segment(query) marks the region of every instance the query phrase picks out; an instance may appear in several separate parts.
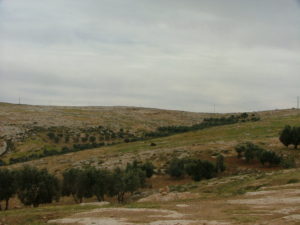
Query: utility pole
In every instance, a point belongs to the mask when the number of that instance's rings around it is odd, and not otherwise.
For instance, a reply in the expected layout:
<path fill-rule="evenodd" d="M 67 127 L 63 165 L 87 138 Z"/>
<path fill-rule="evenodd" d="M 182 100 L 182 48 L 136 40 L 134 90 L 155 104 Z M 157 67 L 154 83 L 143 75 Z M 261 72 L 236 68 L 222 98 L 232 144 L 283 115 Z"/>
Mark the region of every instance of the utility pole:
<path fill-rule="evenodd" d="M 216 112 L 216 105 L 214 103 L 214 115 Z"/>
<path fill-rule="evenodd" d="M 21 103 L 21 99 L 19 95 L 19 106 Z"/>
<path fill-rule="evenodd" d="M 298 95 L 297 100 L 297 108 L 299 111 L 299 105 L 300 99 Z"/>

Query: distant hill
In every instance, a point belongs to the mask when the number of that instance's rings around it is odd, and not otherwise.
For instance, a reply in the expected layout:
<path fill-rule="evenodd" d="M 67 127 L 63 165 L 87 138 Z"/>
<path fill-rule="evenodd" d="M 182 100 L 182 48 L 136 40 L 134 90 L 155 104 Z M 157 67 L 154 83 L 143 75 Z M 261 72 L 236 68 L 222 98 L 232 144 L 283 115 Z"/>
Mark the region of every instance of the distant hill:
<path fill-rule="evenodd" d="M 180 125 L 190 125 L 202 121 L 203 118 L 211 115 L 207 113 L 197 113 L 181 111 L 156 109 L 152 108 L 126 107 L 119 106 L 113 107 L 73 107 L 51 106 L 40 106 L 0 103 L 0 130 L 1 136 L 7 135 L 12 136 L 34 126 L 43 127 L 50 127 L 63 126 L 72 128 L 102 126 L 115 130 L 123 128 L 135 131 L 148 130 L 153 130 L 159 126 Z"/>

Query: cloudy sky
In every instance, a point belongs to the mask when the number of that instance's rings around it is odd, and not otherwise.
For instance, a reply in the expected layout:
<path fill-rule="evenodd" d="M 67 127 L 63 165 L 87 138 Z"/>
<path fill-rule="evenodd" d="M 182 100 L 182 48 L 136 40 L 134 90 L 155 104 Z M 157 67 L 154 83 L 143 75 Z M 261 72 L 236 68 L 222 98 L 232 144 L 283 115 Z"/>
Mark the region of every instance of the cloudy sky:
<path fill-rule="evenodd" d="M 212 112 L 215 104 L 217 112 L 249 111 L 296 107 L 296 97 L 300 95 L 300 1 L 294 0 L 135 0 L 0 0 L 0 101 L 16 103 L 20 95 L 22 103 L 50 105 L 121 105 L 151 107 L 204 112 Z"/>

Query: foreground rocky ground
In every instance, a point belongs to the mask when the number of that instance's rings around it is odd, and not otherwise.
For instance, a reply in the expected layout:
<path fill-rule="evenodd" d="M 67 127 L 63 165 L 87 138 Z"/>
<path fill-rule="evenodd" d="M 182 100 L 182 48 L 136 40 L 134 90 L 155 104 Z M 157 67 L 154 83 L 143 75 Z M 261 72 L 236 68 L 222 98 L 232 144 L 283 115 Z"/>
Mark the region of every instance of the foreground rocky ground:
<path fill-rule="evenodd" d="M 52 216 L 52 219 L 43 221 L 48 224 L 87 225 L 130 225 L 134 224 L 149 225 L 202 225 L 257 224 L 287 225 L 300 224 L 300 182 L 297 178 L 300 174 L 300 169 L 291 169 L 282 171 L 254 174 L 248 174 L 212 179 L 212 180 L 174 186 L 167 190 L 152 190 L 152 194 L 133 202 L 122 205 L 107 202 L 99 203 L 86 203 L 81 206 L 94 205 L 95 208 L 78 212 L 71 213 L 67 216 Z"/>
<path fill-rule="evenodd" d="M 128 225 L 132 224 L 155 225 L 215 225 L 238 224 L 272 224 L 279 225 L 283 224 L 287 225 L 300 223 L 300 184 L 291 184 L 267 188 L 256 192 L 249 192 L 242 196 L 226 199 L 216 199 L 212 200 L 198 199 L 183 199 L 170 201 L 163 203 L 162 209 L 136 208 L 106 208 L 94 209 L 90 211 L 76 214 L 65 218 L 47 221 L 48 223 L 55 224 L 74 224 L 91 225 L 95 224 L 100 225 Z"/>

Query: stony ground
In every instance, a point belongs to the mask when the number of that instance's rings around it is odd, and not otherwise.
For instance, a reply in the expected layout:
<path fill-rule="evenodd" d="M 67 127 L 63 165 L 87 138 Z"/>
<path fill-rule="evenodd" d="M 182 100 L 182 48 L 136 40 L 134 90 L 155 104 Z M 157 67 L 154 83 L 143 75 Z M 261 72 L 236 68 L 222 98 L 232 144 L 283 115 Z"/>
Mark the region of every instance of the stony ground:
<path fill-rule="evenodd" d="M 202 225 L 249 224 L 261 225 L 266 224 L 285 225 L 300 224 L 300 181 L 296 178 L 300 176 L 300 169 L 290 169 L 290 170 L 256 173 L 216 178 L 211 180 L 191 183 L 186 181 L 182 184 L 177 185 L 177 187 L 185 187 L 187 191 L 179 192 L 171 188 L 162 188 L 156 192 L 140 199 L 136 202 L 123 205 L 107 205 L 103 207 L 79 213 L 72 214 L 69 216 L 47 221 L 51 224 L 88 225 L 96 224 L 107 225 L 127 225 L 131 224 L 152 225 Z M 156 179 L 152 182 L 158 182 Z"/>
<path fill-rule="evenodd" d="M 185 193 L 178 197 L 180 194 L 171 193 L 163 195 L 164 200 L 162 205 L 162 209 L 136 208 L 102 208 L 75 214 L 66 218 L 59 219 L 48 221 L 48 223 L 55 224 L 66 224 L 73 225 L 77 224 L 88 225 L 128 225 L 132 224 L 151 225 L 215 225 L 238 224 L 264 224 L 285 225 L 300 224 L 300 184 L 290 184 L 265 188 L 256 192 L 248 192 L 244 195 L 231 198 L 201 199 L 195 195 Z M 141 202 L 157 201 L 157 199 L 149 197 L 139 201 Z"/>

